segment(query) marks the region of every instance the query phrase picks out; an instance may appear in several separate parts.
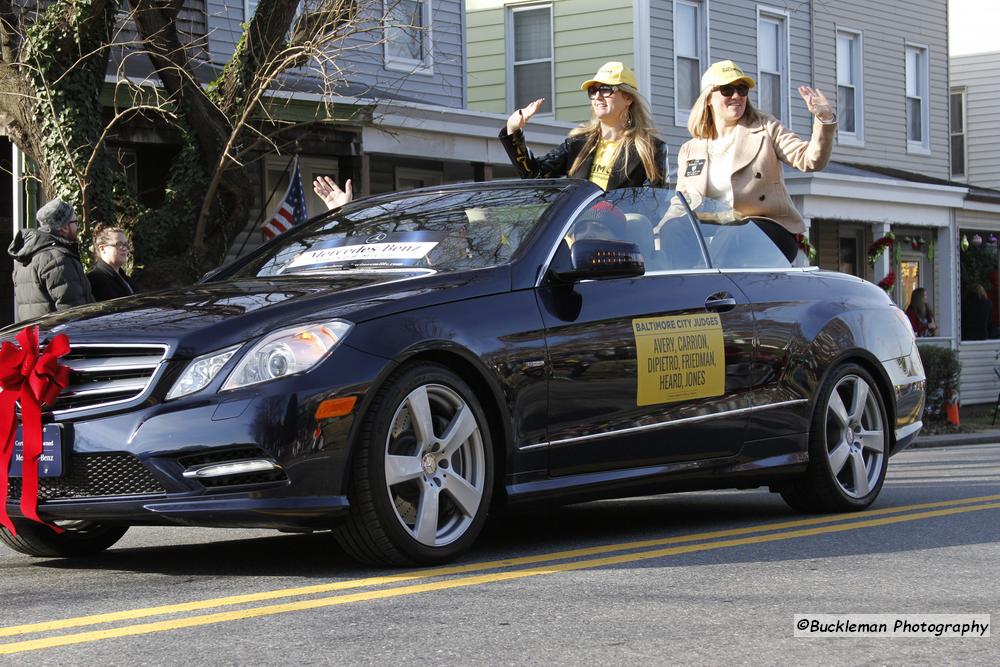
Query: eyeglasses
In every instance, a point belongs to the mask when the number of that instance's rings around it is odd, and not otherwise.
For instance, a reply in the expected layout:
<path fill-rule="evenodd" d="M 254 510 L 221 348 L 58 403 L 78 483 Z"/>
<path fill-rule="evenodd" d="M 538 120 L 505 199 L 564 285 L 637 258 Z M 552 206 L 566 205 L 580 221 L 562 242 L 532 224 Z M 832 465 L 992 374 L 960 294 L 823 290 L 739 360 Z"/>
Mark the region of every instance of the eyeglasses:
<path fill-rule="evenodd" d="M 599 94 L 604 97 L 609 97 L 619 90 L 618 86 L 602 84 L 603 85 L 592 85 L 586 90 L 590 99 L 595 99 Z"/>
<path fill-rule="evenodd" d="M 114 247 L 121 250 L 129 250 L 130 248 L 129 244 L 120 242 L 116 243 L 110 243 L 100 244 L 104 247 Z"/>
<path fill-rule="evenodd" d="M 732 97 L 734 93 L 735 93 L 742 97 L 747 97 L 749 90 L 749 86 L 746 84 L 737 84 L 733 85 L 725 85 L 717 87 L 713 90 L 719 91 L 724 98 Z"/>

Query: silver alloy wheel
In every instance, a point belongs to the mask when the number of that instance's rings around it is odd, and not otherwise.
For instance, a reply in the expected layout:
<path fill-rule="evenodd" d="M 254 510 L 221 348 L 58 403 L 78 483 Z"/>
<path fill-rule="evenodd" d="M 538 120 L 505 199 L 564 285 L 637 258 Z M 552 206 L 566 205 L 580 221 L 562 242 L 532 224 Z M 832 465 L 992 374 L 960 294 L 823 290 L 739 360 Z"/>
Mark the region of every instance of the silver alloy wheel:
<path fill-rule="evenodd" d="M 386 487 L 398 520 L 407 532 L 423 546 L 438 547 L 452 543 L 464 535 L 479 512 L 486 484 L 486 459 L 482 435 L 474 411 L 460 395 L 448 387 L 438 384 L 425 384 L 411 391 L 399 405 L 392 419 L 385 447 L 385 473 Z"/>
<path fill-rule="evenodd" d="M 853 498 L 864 498 L 877 486 L 881 474 L 886 441 L 882 413 L 874 390 L 866 380 L 857 375 L 849 374 L 839 380 L 831 393 L 826 410 L 826 443 L 830 469 L 834 478 L 844 493 Z"/>

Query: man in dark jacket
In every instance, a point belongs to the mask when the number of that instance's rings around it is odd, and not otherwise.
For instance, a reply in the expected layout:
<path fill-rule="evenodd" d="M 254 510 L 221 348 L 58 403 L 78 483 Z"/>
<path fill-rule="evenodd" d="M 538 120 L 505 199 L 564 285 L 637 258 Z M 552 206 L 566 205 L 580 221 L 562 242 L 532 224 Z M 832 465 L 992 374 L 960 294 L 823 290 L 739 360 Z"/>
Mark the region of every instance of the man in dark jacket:
<path fill-rule="evenodd" d="M 78 222 L 72 207 L 57 198 L 40 208 L 36 215 L 38 229 L 23 229 L 18 232 L 7 251 L 14 259 L 13 279 L 18 320 L 24 320 L 67 309 L 71 307 L 94 302 L 90 285 L 79 257 L 78 244 Z"/>

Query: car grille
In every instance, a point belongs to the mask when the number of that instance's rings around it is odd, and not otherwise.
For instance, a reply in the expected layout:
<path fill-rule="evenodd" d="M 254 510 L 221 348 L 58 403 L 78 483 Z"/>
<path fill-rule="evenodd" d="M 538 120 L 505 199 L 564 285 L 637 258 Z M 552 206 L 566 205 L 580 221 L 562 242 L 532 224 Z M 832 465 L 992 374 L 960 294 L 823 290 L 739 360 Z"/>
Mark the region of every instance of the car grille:
<path fill-rule="evenodd" d="M 70 384 L 60 394 L 52 407 L 56 412 L 97 408 L 130 401 L 139 397 L 148 389 L 167 351 L 165 346 L 152 345 L 74 344 L 70 352 L 60 360 L 71 369 Z"/>
<path fill-rule="evenodd" d="M 129 454 L 103 454 L 99 455 L 73 455 L 67 474 L 61 477 L 39 478 L 39 500 L 47 500 L 161 494 L 166 492 L 161 484 L 137 458 Z M 10 478 L 8 495 L 12 499 L 20 499 L 22 479 Z"/>

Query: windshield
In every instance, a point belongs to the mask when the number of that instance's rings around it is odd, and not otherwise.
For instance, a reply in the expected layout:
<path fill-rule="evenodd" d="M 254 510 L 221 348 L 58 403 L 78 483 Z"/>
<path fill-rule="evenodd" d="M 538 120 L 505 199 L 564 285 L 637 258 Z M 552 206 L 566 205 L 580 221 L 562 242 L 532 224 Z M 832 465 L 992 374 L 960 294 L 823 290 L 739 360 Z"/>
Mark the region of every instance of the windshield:
<path fill-rule="evenodd" d="M 785 268 L 808 265 L 808 259 L 800 249 L 796 237 L 787 231 L 778 223 L 770 219 L 761 217 L 745 217 L 726 202 L 684 193 L 698 221 L 714 266 L 721 268 Z"/>
<path fill-rule="evenodd" d="M 565 241 L 570 246 L 579 238 L 610 239 L 634 243 L 643 259 L 646 272 L 708 269 L 786 268 L 808 265 L 808 260 L 800 251 L 797 239 L 777 223 L 765 218 L 743 216 L 726 202 L 664 189 L 642 188 L 626 188 L 608 192 L 579 214 L 568 230 Z"/>
<path fill-rule="evenodd" d="M 263 255 L 239 269 L 235 276 L 241 278 L 301 274 L 325 274 L 349 271 L 429 272 L 484 268 L 508 262 L 532 231 L 543 214 L 562 192 L 560 187 L 534 187 L 526 186 L 472 191 L 424 192 L 367 205 L 361 202 L 305 229 L 295 229 Z"/>
<path fill-rule="evenodd" d="M 624 188 L 606 192 L 577 217 L 567 233 L 566 242 L 570 245 L 578 238 L 603 238 L 634 243 L 642 256 L 647 273 L 668 270 L 706 269 L 710 265 L 697 227 L 675 190 L 647 188 Z"/>

